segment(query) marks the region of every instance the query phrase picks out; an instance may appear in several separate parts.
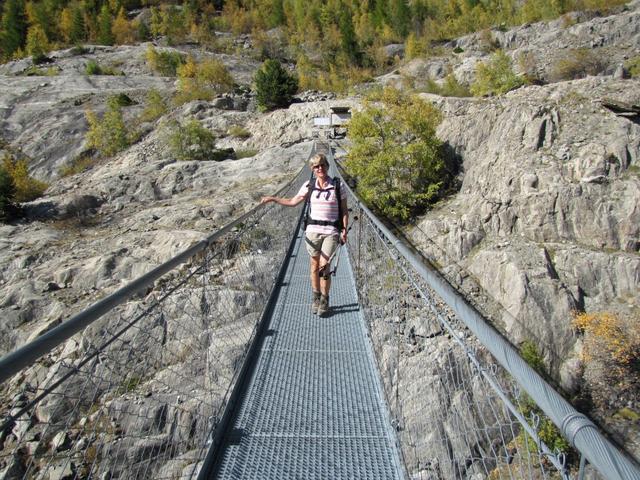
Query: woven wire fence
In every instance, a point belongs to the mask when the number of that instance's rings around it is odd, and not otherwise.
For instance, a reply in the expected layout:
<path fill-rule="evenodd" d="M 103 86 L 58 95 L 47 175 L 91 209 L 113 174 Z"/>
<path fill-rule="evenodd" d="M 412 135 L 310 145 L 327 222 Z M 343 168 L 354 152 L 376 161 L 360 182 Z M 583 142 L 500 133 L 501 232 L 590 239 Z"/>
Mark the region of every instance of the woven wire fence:
<path fill-rule="evenodd" d="M 563 456 L 554 452 L 542 443 L 536 429 L 540 420 L 530 416 L 533 406 L 505 371 L 499 368 L 491 356 L 444 302 L 437 296 L 362 210 L 350 235 L 348 246 L 353 261 L 360 303 L 370 332 L 387 399 L 408 473 L 412 479 L 561 478 L 567 474 Z M 531 435 L 525 434 L 522 423 L 528 421 Z"/>
<path fill-rule="evenodd" d="M 262 206 L 246 215 L 223 235 L 209 237 L 206 246 L 178 268 L 172 270 L 129 301 L 116 307 L 4 382 L 0 388 L 0 479 L 88 479 L 195 478 L 210 445 L 212 434 L 221 418 L 259 324 L 300 215 L 299 209 L 283 209 L 273 216 L 272 208 Z M 290 197 L 302 182 L 303 171 L 281 194 Z"/>

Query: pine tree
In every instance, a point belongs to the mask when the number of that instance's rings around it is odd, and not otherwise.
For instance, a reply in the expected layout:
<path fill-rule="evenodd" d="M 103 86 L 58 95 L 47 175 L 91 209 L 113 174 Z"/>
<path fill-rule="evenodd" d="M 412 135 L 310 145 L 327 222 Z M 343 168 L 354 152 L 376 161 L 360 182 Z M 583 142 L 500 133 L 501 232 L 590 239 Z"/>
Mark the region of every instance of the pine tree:
<path fill-rule="evenodd" d="M 270 110 L 281 107 L 287 107 L 291 102 L 293 94 L 295 94 L 298 88 L 298 82 L 297 78 L 286 71 L 278 61 L 274 60 L 266 60 L 261 67 L 256 73 L 255 78 L 258 105 L 261 110 Z"/>
<path fill-rule="evenodd" d="M 430 204 L 439 199 L 449 179 L 441 152 L 441 142 L 436 135 L 436 128 L 441 120 L 441 114 L 433 105 L 417 97 L 407 96 L 398 90 L 388 87 L 382 92 L 382 105 L 367 104 L 363 111 L 355 113 L 350 121 L 348 134 L 352 145 L 345 163 L 346 170 L 358 180 L 358 192 L 369 205 L 386 216 L 401 221 L 407 220 Z"/>
<path fill-rule="evenodd" d="M 121 7 L 116 18 L 113 23 L 112 30 L 113 37 L 116 44 L 130 44 L 134 42 L 136 38 L 136 31 L 133 25 L 127 20 L 124 7 Z"/>
<path fill-rule="evenodd" d="M 46 58 L 46 54 L 51 49 L 45 32 L 40 25 L 34 25 L 29 28 L 27 36 L 26 49 L 27 54 L 32 56 L 33 61 L 35 64 L 42 63 Z"/>
<path fill-rule="evenodd" d="M 114 37 L 112 31 L 112 16 L 106 3 L 101 8 L 97 23 L 98 23 L 98 35 L 97 40 L 99 44 L 106 45 L 113 45 L 114 41 Z"/>
<path fill-rule="evenodd" d="M 71 29 L 69 35 L 69 41 L 75 44 L 78 44 L 86 40 L 86 27 L 83 10 L 80 6 L 75 6 L 72 11 L 72 18 Z"/>
<path fill-rule="evenodd" d="M 12 54 L 24 46 L 26 38 L 27 28 L 27 22 L 25 10 L 25 5 L 23 0 L 6 0 L 3 7 L 3 12 L 2 19 L 0 23 L 0 56 L 5 59 L 9 59 Z"/>
<path fill-rule="evenodd" d="M 390 21 L 394 32 L 399 38 L 403 39 L 407 37 L 410 28 L 411 14 L 407 0 L 391 0 L 390 5 Z"/>
<path fill-rule="evenodd" d="M 339 26 L 341 37 L 341 48 L 344 53 L 353 63 L 360 64 L 360 55 L 359 48 L 352 20 L 350 11 L 346 8 L 341 11 L 339 22 Z"/>

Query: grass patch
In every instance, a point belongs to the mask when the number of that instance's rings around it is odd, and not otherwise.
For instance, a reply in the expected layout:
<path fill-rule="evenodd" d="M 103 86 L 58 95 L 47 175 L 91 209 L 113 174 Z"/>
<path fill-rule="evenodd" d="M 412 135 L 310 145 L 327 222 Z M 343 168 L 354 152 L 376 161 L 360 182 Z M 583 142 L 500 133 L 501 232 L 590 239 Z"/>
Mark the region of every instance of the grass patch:
<path fill-rule="evenodd" d="M 123 76 L 124 74 L 123 72 L 112 67 L 99 65 L 99 63 L 91 59 L 85 66 L 85 73 L 88 75 L 94 75 L 117 76 Z"/>
<path fill-rule="evenodd" d="M 258 154 L 258 150 L 254 149 L 244 149 L 240 150 L 236 150 L 235 155 L 236 155 L 236 159 L 239 159 L 253 157 Z"/>
<path fill-rule="evenodd" d="M 49 67 L 45 69 L 37 67 L 33 65 L 20 74 L 20 76 L 56 76 L 60 74 L 60 70 L 56 67 Z"/>
<path fill-rule="evenodd" d="M 82 155 L 77 157 L 67 164 L 63 166 L 58 169 L 58 173 L 60 177 L 65 177 L 81 173 L 93 167 L 97 163 L 97 159 L 91 156 L 87 155 Z"/>
<path fill-rule="evenodd" d="M 555 61 L 551 69 L 550 76 L 550 81 L 562 81 L 583 78 L 589 75 L 597 75 L 601 73 L 605 70 L 605 63 L 601 57 L 589 49 L 584 48 L 578 49 L 571 49 L 562 57 Z"/>
<path fill-rule="evenodd" d="M 241 126 L 237 125 L 233 125 L 228 129 L 227 134 L 230 136 L 237 138 L 241 138 L 245 139 L 250 137 L 251 133 L 245 128 Z"/>

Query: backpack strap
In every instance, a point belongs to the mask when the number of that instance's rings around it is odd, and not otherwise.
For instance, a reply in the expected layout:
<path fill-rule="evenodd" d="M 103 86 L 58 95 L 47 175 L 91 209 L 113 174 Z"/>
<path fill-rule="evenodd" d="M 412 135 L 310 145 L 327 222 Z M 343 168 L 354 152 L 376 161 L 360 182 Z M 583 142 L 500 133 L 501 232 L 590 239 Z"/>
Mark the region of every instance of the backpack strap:
<path fill-rule="evenodd" d="M 303 209 L 304 213 L 303 214 L 303 219 L 302 228 L 304 232 L 309 224 L 310 216 L 310 200 L 311 194 L 316 182 L 313 172 L 312 171 L 310 178 L 308 182 L 308 188 L 304 206 Z"/>
<path fill-rule="evenodd" d="M 343 213 L 341 189 L 341 181 L 339 177 L 334 177 L 333 179 L 336 191 L 336 196 L 338 204 L 338 223 L 337 228 L 340 233 L 344 228 L 343 219 Z"/>

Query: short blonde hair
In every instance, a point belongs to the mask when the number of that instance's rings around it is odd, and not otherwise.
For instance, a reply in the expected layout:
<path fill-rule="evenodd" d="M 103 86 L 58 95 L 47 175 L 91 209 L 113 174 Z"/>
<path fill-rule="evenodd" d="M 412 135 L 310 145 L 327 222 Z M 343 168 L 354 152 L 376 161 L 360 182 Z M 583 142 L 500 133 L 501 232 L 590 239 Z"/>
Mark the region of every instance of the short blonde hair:
<path fill-rule="evenodd" d="M 321 153 L 317 153 L 310 158 L 309 163 L 309 167 L 312 168 L 316 166 L 324 164 L 327 165 L 329 164 L 325 155 Z"/>

